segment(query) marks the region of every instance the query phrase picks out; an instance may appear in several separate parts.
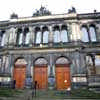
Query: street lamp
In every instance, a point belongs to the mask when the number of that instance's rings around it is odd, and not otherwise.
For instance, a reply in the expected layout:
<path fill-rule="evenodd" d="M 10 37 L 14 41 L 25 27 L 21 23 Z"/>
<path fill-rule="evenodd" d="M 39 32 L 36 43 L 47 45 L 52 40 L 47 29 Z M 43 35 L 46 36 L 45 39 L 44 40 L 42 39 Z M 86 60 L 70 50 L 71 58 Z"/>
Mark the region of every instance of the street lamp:
<path fill-rule="evenodd" d="M 91 57 L 93 64 L 93 74 L 95 75 L 96 74 L 95 63 L 95 53 L 92 53 L 88 55 L 92 56 Z"/>

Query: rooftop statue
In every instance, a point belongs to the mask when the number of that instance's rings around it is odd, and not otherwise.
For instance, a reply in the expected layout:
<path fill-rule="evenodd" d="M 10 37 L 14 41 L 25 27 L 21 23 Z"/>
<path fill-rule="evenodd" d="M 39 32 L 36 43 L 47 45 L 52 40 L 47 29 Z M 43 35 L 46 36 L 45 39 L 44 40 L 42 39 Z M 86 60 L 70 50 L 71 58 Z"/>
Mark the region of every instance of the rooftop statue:
<path fill-rule="evenodd" d="M 72 9 L 68 9 L 68 13 L 76 13 L 76 8 L 74 7 L 70 8 Z"/>
<path fill-rule="evenodd" d="M 17 19 L 18 17 L 18 15 L 14 13 L 12 13 L 10 17 L 12 19 Z"/>
<path fill-rule="evenodd" d="M 44 7 L 42 5 L 41 7 L 38 11 L 37 9 L 35 13 L 33 13 L 33 16 L 42 16 L 47 15 L 51 15 L 51 12 Z"/>

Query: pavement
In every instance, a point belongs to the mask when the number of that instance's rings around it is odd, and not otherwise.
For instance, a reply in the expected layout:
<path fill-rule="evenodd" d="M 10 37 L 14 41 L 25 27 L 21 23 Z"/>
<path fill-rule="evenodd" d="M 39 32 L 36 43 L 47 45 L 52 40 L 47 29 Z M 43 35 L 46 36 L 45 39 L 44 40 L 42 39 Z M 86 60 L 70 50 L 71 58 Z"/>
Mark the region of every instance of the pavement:
<path fill-rule="evenodd" d="M 14 97 L 0 97 L 0 100 L 100 100 L 100 99 L 81 99 L 83 98 L 79 99 L 74 99 L 76 98 L 70 99 L 71 98 L 66 99 L 60 98 L 61 99 L 49 97 L 48 98 L 46 97 L 47 98 L 43 97 L 39 97 L 37 93 L 37 97 L 33 97 L 32 99 L 32 90 L 23 90 L 23 92 L 21 94 L 13 96 Z"/>

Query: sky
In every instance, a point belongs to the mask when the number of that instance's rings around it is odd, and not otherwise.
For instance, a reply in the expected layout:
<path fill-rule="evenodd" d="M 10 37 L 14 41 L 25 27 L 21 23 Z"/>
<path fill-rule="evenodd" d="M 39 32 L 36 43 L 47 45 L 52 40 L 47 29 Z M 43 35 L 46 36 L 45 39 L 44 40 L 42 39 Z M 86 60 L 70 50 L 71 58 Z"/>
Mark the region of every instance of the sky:
<path fill-rule="evenodd" d="M 17 14 L 18 14 L 19 17 L 25 17 L 32 16 L 33 12 L 34 12 L 42 6 L 40 5 L 44 6 L 52 12 L 52 14 L 58 14 L 67 13 L 69 8 L 71 8 L 73 5 L 76 9 L 78 14 L 79 13 L 89 13 L 93 12 L 94 8 L 95 9 L 99 12 L 100 12 L 100 0 L 1 0 L 0 5 L 0 21 L 7 20 L 9 20 L 10 16 L 13 12 Z"/>

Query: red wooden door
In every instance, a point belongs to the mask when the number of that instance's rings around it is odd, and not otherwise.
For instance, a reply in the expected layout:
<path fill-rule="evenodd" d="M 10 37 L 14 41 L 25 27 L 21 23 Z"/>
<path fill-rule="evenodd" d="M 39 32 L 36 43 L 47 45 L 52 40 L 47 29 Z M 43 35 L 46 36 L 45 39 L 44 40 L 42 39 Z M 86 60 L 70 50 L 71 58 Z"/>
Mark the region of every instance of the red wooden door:
<path fill-rule="evenodd" d="M 36 88 L 41 89 L 46 89 L 47 87 L 47 66 L 35 66 L 34 71 L 34 81 L 37 81 L 38 87 Z"/>
<path fill-rule="evenodd" d="M 69 66 L 65 64 L 66 65 L 56 65 L 56 88 L 59 90 L 68 89 L 69 88 L 71 84 L 70 79 L 70 70 Z"/>
<path fill-rule="evenodd" d="M 14 68 L 14 75 L 13 73 L 14 77 L 14 80 L 16 80 L 16 88 L 22 89 L 23 87 L 24 89 L 26 75 L 26 66 L 24 65 L 16 65 Z"/>

